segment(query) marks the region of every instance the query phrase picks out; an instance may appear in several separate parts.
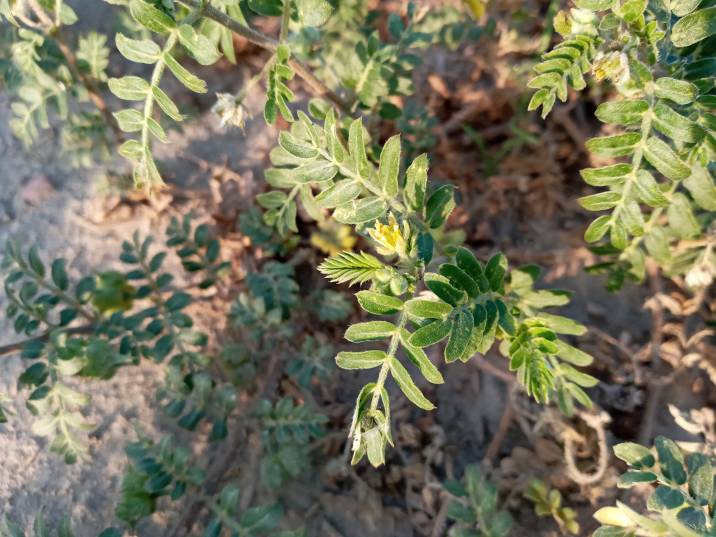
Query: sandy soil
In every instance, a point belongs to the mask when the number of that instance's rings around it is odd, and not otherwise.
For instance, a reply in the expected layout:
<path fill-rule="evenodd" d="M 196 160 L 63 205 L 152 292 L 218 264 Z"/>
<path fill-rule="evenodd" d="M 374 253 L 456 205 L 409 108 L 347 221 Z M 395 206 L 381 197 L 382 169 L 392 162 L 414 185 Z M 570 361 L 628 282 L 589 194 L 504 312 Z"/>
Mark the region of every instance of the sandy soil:
<path fill-rule="evenodd" d="M 0 514 L 29 527 L 36 514 L 44 514 L 49 521 L 71 516 L 79 537 L 94 535 L 114 521 L 114 509 L 126 460 L 124 445 L 134 437 L 134 424 L 139 423 L 150 433 L 160 418 L 151 404 L 152 388 L 160 378 L 160 368 L 148 363 L 123 369 L 109 382 L 84 383 L 79 389 L 93 397 L 86 415 L 97 427 L 90 435 L 90 460 L 69 466 L 48 450 L 44 440 L 33 435 L 30 429 L 32 416 L 24 407 L 24 394 L 18 391 L 15 380 L 25 366 L 17 354 L 1 357 L 0 391 L 13 399 L 17 415 L 0 428 Z M 97 222 L 107 204 L 99 175 L 100 169 L 74 169 L 63 162 L 52 133 L 46 131 L 38 144 L 28 150 L 10 133 L 7 126 L 10 115 L 8 96 L 0 94 L 0 243 L 14 236 L 24 245 L 36 244 L 45 259 L 66 258 L 69 275 L 75 278 L 97 268 L 106 269 L 119 266 L 117 258 L 121 242 L 136 230 L 161 236 L 172 213 L 171 209 L 158 214 L 153 208 L 141 204 L 132 210 L 120 211 L 104 221 Z M 207 185 L 208 175 L 182 156 L 191 155 L 222 165 L 219 155 L 229 155 L 228 166 L 247 179 L 246 190 L 249 196 L 253 188 L 252 176 L 260 167 L 274 136 L 265 126 L 260 114 L 260 103 L 256 94 L 247 101 L 256 118 L 248 122 L 246 133 L 222 132 L 215 117 L 209 112 L 187 124 L 183 133 L 172 132 L 172 143 L 160 149 L 167 177 L 182 183 L 190 190 L 201 191 Z M 20 340 L 3 314 L 0 318 L 0 346 Z M 240 77 L 232 77 L 232 87 L 219 83 L 218 91 L 235 91 L 242 82 Z M 110 168 L 126 169 L 123 162 L 110 163 Z M 246 139 L 251 139 L 251 150 L 247 151 Z M 0 307 L 4 310 L 4 297 L 0 297 Z"/>

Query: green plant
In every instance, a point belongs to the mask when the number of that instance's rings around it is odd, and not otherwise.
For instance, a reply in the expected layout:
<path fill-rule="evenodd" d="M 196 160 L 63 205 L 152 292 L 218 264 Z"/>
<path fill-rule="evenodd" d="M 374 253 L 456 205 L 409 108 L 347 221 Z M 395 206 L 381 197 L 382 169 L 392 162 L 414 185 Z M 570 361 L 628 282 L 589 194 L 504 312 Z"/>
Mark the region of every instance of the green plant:
<path fill-rule="evenodd" d="M 193 226 L 189 218 L 172 221 L 167 230 L 167 250 L 154 251 L 152 238 L 135 237 L 123 243 L 120 259 L 128 269 L 124 271 L 106 271 L 88 275 L 73 283 L 61 258 L 46 266 L 34 247 L 24 253 L 16 242 L 8 242 L 3 268 L 8 272 L 5 282 L 8 317 L 13 319 L 16 332 L 31 336 L 21 347 L 21 356 L 31 364 L 19 375 L 19 383 L 29 391 L 26 404 L 36 417 L 32 431 L 51 438 L 50 448 L 71 463 L 88 455 L 82 432 L 94 428 L 79 411 L 89 404 L 89 396 L 67 385 L 68 378 L 110 379 L 120 367 L 130 367 L 145 359 L 164 364 L 165 379 L 156 389 L 155 400 L 186 434 L 205 434 L 210 442 L 221 442 L 227 437 L 231 418 L 236 414 L 238 382 L 230 352 L 218 363 L 211 355 L 208 335 L 194 328 L 194 317 L 188 313 L 194 300 L 191 290 L 218 286 L 229 265 L 222 261 L 219 242 L 207 224 Z M 116 515 L 130 528 L 159 509 L 158 499 L 166 496 L 176 503 L 188 490 L 192 499 L 205 505 L 212 516 L 206 523 L 206 535 L 220 535 L 223 527 L 239 535 L 290 535 L 273 531 L 283 516 L 281 505 L 274 503 L 242 510 L 237 509 L 238 488 L 230 483 L 217 493 L 207 492 L 215 484 L 205 482 L 209 468 L 175 437 L 166 436 L 158 442 L 140 433 L 140 441 L 128 445 L 127 452 L 132 462 L 124 478 Z M 324 417 L 286 399 L 274 405 L 264 400 L 256 409 L 259 428 L 264 432 L 265 465 L 268 469 L 281 452 L 285 454 L 281 470 L 288 473 L 284 481 L 306 469 L 310 462 L 308 441 L 320 436 Z M 278 325 L 284 322 L 286 294 L 298 289 L 291 266 L 268 262 L 263 271 L 249 278 L 254 294 L 246 314 L 236 314 L 243 329 L 250 331 L 268 302 Z M 176 288 L 173 276 L 162 268 L 172 250 L 186 272 L 188 287 Z M 277 350 L 257 336 L 245 340 L 260 350 L 250 363 L 248 377 L 256 373 L 256 360 Z M 62 526 L 60 535 L 69 534 L 69 527 Z M 287 342 L 293 332 L 284 333 Z"/>
<path fill-rule="evenodd" d="M 14 1 L 6 0 L 0 5 L 0 21 L 4 17 L 10 26 L 4 26 L 0 36 L 0 79 L 15 98 L 11 106 L 13 114 L 9 124 L 12 131 L 27 147 L 36 142 L 40 131 L 50 127 L 50 118 L 53 113 L 60 119 L 62 150 L 76 165 L 88 165 L 98 156 L 108 156 L 113 139 L 112 130 L 114 122 L 99 89 L 106 82 L 109 50 L 106 36 L 95 32 L 89 32 L 72 41 L 65 34 L 65 28 L 76 23 L 79 17 L 70 6 L 61 0 L 50 2 L 28 2 L 25 7 Z"/>
<path fill-rule="evenodd" d="M 296 229 L 297 199 L 312 217 L 323 218 L 322 211 L 327 209 L 335 220 L 355 227 L 356 231 L 370 238 L 385 262 L 366 252 L 345 252 L 328 258 L 318 269 L 333 282 L 355 284 L 370 283 L 369 289 L 355 293 L 359 304 L 368 313 L 380 316 L 397 314 L 396 323 L 381 320 L 355 324 L 346 329 L 346 339 L 354 343 L 388 340 L 387 350 L 343 351 L 336 356 L 336 364 L 345 369 L 379 369 L 377 382 L 365 385 L 358 398 L 351 430 L 354 446 L 354 464 L 367 454 L 372 465 L 384 463 L 384 447 L 391 441 L 389 399 L 385 384 L 389 375 L 412 402 L 427 411 L 433 408 L 396 354 L 401 348 L 429 383 L 442 383 L 442 376 L 423 349 L 448 338 L 444 354 L 446 362 L 467 361 L 475 354 L 489 351 L 496 339 L 503 341 L 500 348 L 528 393 L 543 403 L 556 397 L 567 412 L 571 412 L 574 399 L 585 405 L 592 404 L 580 386 L 591 386 L 597 381 L 569 365 L 587 366 L 592 358 L 558 338 L 557 334 L 580 335 L 585 328 L 569 319 L 541 312 L 543 308 L 567 303 L 568 293 L 532 289 L 539 272 L 534 266 L 508 272 L 506 258 L 498 253 L 483 266 L 470 251 L 457 245 L 443 246 L 435 240 L 455 205 L 452 186 L 446 185 L 433 189 L 428 185 L 427 155 L 418 156 L 401 175 L 401 148 L 399 136 L 391 137 L 382 148 L 377 167 L 370 161 L 364 128 L 359 119 L 349 125 L 346 143 L 332 109 L 324 117 L 313 119 L 301 112 L 289 132 L 280 133 L 279 146 L 271 155 L 276 168 L 266 170 L 266 179 L 275 189 L 257 197 L 266 211 L 264 219 L 281 233 Z M 433 265 L 438 272 L 429 271 L 436 250 L 440 256 Z M 421 282 L 431 294 L 421 295 Z"/>
<path fill-rule="evenodd" d="M 131 162 L 135 184 L 150 191 L 162 187 L 161 164 L 154 158 L 154 140 L 167 141 L 166 118 L 178 124 L 188 115 L 167 92 L 163 76 L 169 71 L 189 92 L 206 93 L 209 85 L 194 72 L 220 61 L 237 62 L 234 33 L 267 52 L 263 67 L 234 95 L 221 93 L 214 108 L 223 125 L 243 127 L 247 113 L 243 102 L 251 88 L 265 84 L 264 120 L 282 128 L 264 176 L 270 188 L 256 197 L 260 207 L 242 214 L 237 227 L 265 261 L 249 269 L 244 282 L 224 284 L 233 264 L 221 256 L 219 239 L 209 225 L 174 219 L 167 230 L 166 250 L 137 233 L 121 247 L 122 270 L 100 271 L 71 282 L 62 259 L 46 267 L 35 248 L 25 251 L 12 241 L 7 248 L 5 291 L 15 330 L 29 338 L 22 345 L 22 356 L 30 362 L 19 378 L 35 420 L 34 427 L 69 464 L 87 455 L 81 431 L 90 428 L 81 411 L 89 397 L 72 387 L 71 377 L 103 380 L 146 359 L 163 365 L 164 379 L 154 398 L 179 427 L 175 435 L 156 438 L 143 434 L 126 449 L 130 460 L 116 514 L 130 529 L 160 509 L 186 501 L 186 513 L 210 535 L 275 535 L 284 509 L 274 499 L 251 508 L 252 491 L 243 497 L 227 468 L 188 448 L 199 439 L 218 444 L 230 437 L 260 439 L 259 467 L 265 489 L 279 489 L 311 468 L 314 448 L 322 444 L 328 420 L 304 401 L 310 386 L 331 376 L 326 361 L 335 347 L 308 325 L 345 322 L 353 310 L 344 293 L 303 278 L 315 268 L 333 283 L 364 287 L 354 293 L 364 318 L 346 327 L 345 340 L 369 346 L 339 348 L 334 363 L 345 370 L 375 370 L 375 378 L 358 393 L 349 432 L 353 463 L 385 464 L 387 443 L 392 445 L 391 382 L 419 409 L 434 410 L 426 384 L 442 384 L 443 375 L 431 356 L 441 353 L 445 363 L 476 361 L 494 349 L 504 356 L 520 387 L 539 404 L 555 403 L 566 416 L 593 404 L 587 391 L 598 379 L 578 369 L 590 366 L 593 357 L 572 345 L 587 327 L 546 310 L 568 304 L 569 292 L 535 288 L 541 272 L 533 265 L 513 267 L 499 251 L 480 260 L 465 244 L 465 232 L 448 228 L 458 201 L 453 184 L 429 180 L 427 151 L 436 143 L 434 118 L 416 99 L 413 77 L 421 49 L 441 43 L 451 47 L 497 28 L 464 21 L 451 9 L 430 12 L 409 2 L 403 14 L 369 11 L 364 2 L 312 0 L 107 0 L 128 17 L 112 42 L 140 74 L 108 77 L 108 38 L 91 32 L 70 46 L 61 31 L 77 17 L 61 0 L 0 1 L 0 13 L 13 27 L 3 28 L 0 70 L 8 87 L 17 91 L 12 128 L 28 144 L 49 124 L 46 107 L 52 104 L 62 119 L 64 147 L 88 163 L 95 133 L 117 123 L 118 152 Z M 541 106 L 544 116 L 573 89 L 586 89 L 586 74 L 613 82 L 619 97 L 597 107 L 597 119 L 624 129 L 587 142 L 588 149 L 598 155 L 631 160 L 583 170 L 586 182 L 609 190 L 579 200 L 587 210 L 610 210 L 590 224 L 585 237 L 608 259 L 591 270 L 610 272 L 609 286 L 619 288 L 626 277 L 643 278 L 647 254 L 673 275 L 684 274 L 691 288 L 705 288 L 715 275 L 713 153 L 713 2 L 577 0 L 577 9 L 554 16 L 555 30 L 566 38 L 538 62 L 530 110 Z M 511 516 L 497 507 L 497 492 L 476 466 L 469 466 L 464 485 L 452 484 L 454 535 L 508 535 Z M 659 510 L 679 523 L 711 531 L 712 499 L 704 505 L 704 458 L 692 458 L 699 494 L 662 469 L 640 470 L 621 483 L 650 479 L 680 487 L 686 506 Z M 195 328 L 202 307 L 195 295 L 214 286 L 231 298 L 230 327 L 219 338 Z M 534 484 L 529 493 L 540 514 L 551 514 L 566 532 L 579 532 L 572 510 L 562 507 L 559 493 Z M 685 468 L 670 443 L 657 439 L 657 455 L 671 473 Z M 512 124 L 513 138 L 503 143 L 503 150 L 537 142 L 530 132 Z M 100 96 L 104 85 L 128 106 L 111 114 Z M 277 38 L 253 29 L 256 17 L 276 17 Z M 302 78 L 312 96 L 303 110 L 291 85 L 294 78 Z M 172 251 L 185 272 L 185 286 L 163 267 Z M 302 246 L 309 241 L 330 256 L 321 263 Z M 91 100 L 96 111 L 67 104 L 67 96 Z M 483 2 L 468 2 L 475 18 L 485 15 Z M 0 422 L 11 414 L 0 398 Z M 612 527 L 600 535 L 631 535 Z M 645 522 L 618 508 L 635 525 Z"/>
<path fill-rule="evenodd" d="M 265 452 L 262 461 L 262 473 L 264 481 L 271 487 L 276 488 L 297 477 L 310 467 L 310 442 L 324 435 L 324 425 L 327 419 L 324 415 L 315 412 L 305 405 L 297 405 L 289 398 L 283 398 L 273 405 L 267 400 L 261 401 L 256 410 L 257 415 L 261 423 L 261 428 Z"/>
<path fill-rule="evenodd" d="M 563 534 L 569 534 L 578 535 L 580 531 L 580 526 L 577 520 L 577 515 L 573 508 L 563 506 L 563 497 L 559 490 L 555 489 L 551 489 L 542 481 L 534 479 L 523 493 L 524 497 L 533 502 L 536 515 L 543 517 L 550 517 L 554 519 Z"/>
<path fill-rule="evenodd" d="M 597 107 L 596 118 L 612 127 L 609 134 L 586 141 L 587 150 L 600 157 L 627 159 L 604 166 L 581 170 L 582 177 L 588 184 L 606 190 L 579 199 L 580 204 L 589 211 L 609 211 L 592 222 L 585 232 L 586 242 L 598 244 L 592 250 L 608 258 L 589 270 L 609 273 L 608 287 L 618 289 L 627 277 L 639 281 L 644 278 L 646 258 L 651 258 L 670 275 L 686 274 L 686 283 L 696 291 L 709 286 L 716 273 L 716 259 L 714 249 L 714 217 L 716 209 L 716 190 L 712 170 L 716 141 L 714 136 L 713 105 L 712 34 L 716 15 L 713 7 L 699 7 L 700 2 L 619 2 L 608 0 L 577 0 L 575 9 L 557 14 L 553 25 L 565 40 L 544 55 L 529 86 L 537 89 L 529 105 L 530 110 L 542 107 L 542 117 L 548 116 L 557 98 L 566 101 L 569 87 L 579 91 L 586 87 L 585 76 L 591 73 L 595 81 L 610 80 L 617 95 Z"/>
<path fill-rule="evenodd" d="M 605 507 L 596 512 L 594 516 L 603 526 L 594 533 L 596 537 L 641 535 L 646 536 L 676 535 L 690 537 L 714 535 L 716 494 L 714 486 L 716 472 L 713 460 L 699 452 L 685 454 L 673 440 L 661 436 L 656 438 L 653 449 L 631 442 L 619 444 L 614 447 L 615 455 L 627 464 L 629 470 L 620 476 L 618 484 L 619 488 L 629 488 L 640 485 L 654 485 L 645 507 L 655 516 L 642 515 L 619 501 L 616 507 Z"/>
<path fill-rule="evenodd" d="M 449 535 L 453 537 L 503 537 L 509 535 L 512 529 L 513 523 L 511 515 L 505 510 L 500 509 L 498 502 L 498 494 L 495 486 L 487 480 L 484 474 L 478 465 L 469 465 L 465 470 L 464 482 L 450 481 L 445 483 L 445 488 L 455 497 L 449 505 L 448 517 L 457 523 L 450 531 Z"/>

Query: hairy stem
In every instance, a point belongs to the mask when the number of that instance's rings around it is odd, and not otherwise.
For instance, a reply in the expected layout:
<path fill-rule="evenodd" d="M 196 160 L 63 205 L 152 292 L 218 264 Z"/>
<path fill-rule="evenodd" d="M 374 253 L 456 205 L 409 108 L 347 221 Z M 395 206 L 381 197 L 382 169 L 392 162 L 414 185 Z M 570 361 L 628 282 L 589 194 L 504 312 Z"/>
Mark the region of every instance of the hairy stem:
<path fill-rule="evenodd" d="M 177 34 L 173 32 L 168 38 L 164 46 L 160 57 L 154 66 L 150 82 L 150 89 L 145 100 L 143 113 L 144 119 L 141 134 L 141 143 L 144 148 L 149 145 L 149 119 L 152 115 L 154 103 L 154 94 L 152 90 L 153 87 L 158 87 L 165 69 L 166 64 L 164 59 L 166 55 L 170 53 L 177 41 Z"/>
<path fill-rule="evenodd" d="M 397 327 L 391 338 L 388 349 L 386 358 L 381 367 L 372 396 L 370 408 L 371 412 L 377 410 L 379 401 L 390 369 L 390 364 L 397 351 L 400 338 L 400 333 L 407 323 L 408 317 L 406 311 L 401 311 L 400 315 L 398 319 Z"/>
<path fill-rule="evenodd" d="M 291 8 L 291 2 L 287 0 L 284 0 L 283 5 L 283 10 L 281 20 L 281 24 L 279 36 L 279 42 L 285 42 L 288 36 L 290 18 Z"/>

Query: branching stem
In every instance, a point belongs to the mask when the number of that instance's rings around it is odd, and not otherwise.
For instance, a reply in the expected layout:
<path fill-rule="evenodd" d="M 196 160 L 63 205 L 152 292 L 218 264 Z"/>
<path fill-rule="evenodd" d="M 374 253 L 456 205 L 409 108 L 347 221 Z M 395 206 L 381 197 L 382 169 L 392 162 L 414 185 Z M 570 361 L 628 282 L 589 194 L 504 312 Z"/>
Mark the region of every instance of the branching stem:
<path fill-rule="evenodd" d="M 212 20 L 222 25 L 253 44 L 270 51 L 275 51 L 280 43 L 276 40 L 241 23 L 209 4 L 204 5 L 201 0 L 178 0 L 181 4 L 194 8 L 203 8 L 203 15 Z M 298 60 L 292 57 L 288 61 L 289 66 L 303 79 L 317 96 L 324 97 L 329 100 L 343 113 L 350 113 L 350 107 L 343 99 L 316 77 L 308 67 Z"/>

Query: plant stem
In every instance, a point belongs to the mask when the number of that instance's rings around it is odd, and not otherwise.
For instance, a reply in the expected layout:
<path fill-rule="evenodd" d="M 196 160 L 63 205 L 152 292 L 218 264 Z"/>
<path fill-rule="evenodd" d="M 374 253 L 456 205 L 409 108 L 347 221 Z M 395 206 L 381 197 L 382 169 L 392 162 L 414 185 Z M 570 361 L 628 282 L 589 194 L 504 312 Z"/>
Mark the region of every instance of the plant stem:
<path fill-rule="evenodd" d="M 291 8 L 291 0 L 283 0 L 283 10 L 281 20 L 281 24 L 279 37 L 279 41 L 282 43 L 286 41 L 288 35 L 290 18 Z"/>
<path fill-rule="evenodd" d="M 165 55 L 169 54 L 175 45 L 177 40 L 177 36 L 176 32 L 172 32 L 168 38 L 162 50 L 161 56 L 154 66 L 150 82 L 150 87 L 144 105 L 143 115 L 144 119 L 141 134 L 141 146 L 146 148 L 149 144 L 149 120 L 152 115 L 154 103 L 154 95 L 152 88 L 159 86 L 166 64 L 164 59 Z"/>
<path fill-rule="evenodd" d="M 224 26 L 253 44 L 270 51 L 275 51 L 279 44 L 277 40 L 242 24 L 209 4 L 204 5 L 201 0 L 177 0 L 183 5 L 194 8 L 203 7 L 203 15 Z M 332 102 L 342 113 L 350 113 L 350 106 L 340 97 L 315 76 L 308 67 L 298 60 L 292 57 L 288 61 L 289 66 L 303 79 L 317 96 L 324 97 Z"/>
<path fill-rule="evenodd" d="M 25 344 L 36 341 L 44 341 L 48 340 L 52 332 L 53 331 L 48 331 L 40 335 L 17 342 L 8 344 L 0 347 L 0 356 L 8 355 L 20 351 Z M 64 331 L 68 334 L 87 334 L 92 332 L 97 327 L 91 324 L 69 328 Z"/>
<path fill-rule="evenodd" d="M 377 410 L 378 405 L 390 368 L 390 364 L 396 354 L 400 338 L 400 331 L 404 328 L 408 319 L 406 311 L 401 311 L 398 321 L 396 329 L 391 338 L 385 360 L 382 365 L 379 374 L 372 396 L 370 408 L 371 412 Z"/>

